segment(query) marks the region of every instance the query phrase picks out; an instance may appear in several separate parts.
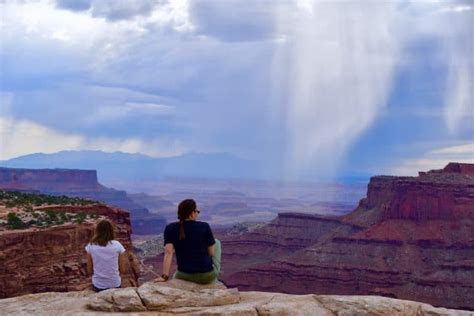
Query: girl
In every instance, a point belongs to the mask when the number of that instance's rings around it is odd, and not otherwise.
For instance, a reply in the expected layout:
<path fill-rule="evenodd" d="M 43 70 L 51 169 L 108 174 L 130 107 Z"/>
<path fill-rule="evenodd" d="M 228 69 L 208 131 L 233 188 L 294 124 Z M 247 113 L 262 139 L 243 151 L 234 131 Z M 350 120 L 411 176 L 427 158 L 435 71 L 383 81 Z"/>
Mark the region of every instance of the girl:
<path fill-rule="evenodd" d="M 201 284 L 211 283 L 217 280 L 220 271 L 221 263 L 221 246 L 220 241 L 215 239 L 208 223 L 197 221 L 200 212 L 197 208 L 196 202 L 191 199 L 186 199 L 181 202 L 178 207 L 178 216 L 179 222 L 172 223 L 166 226 L 164 234 L 165 254 L 163 262 L 163 275 L 155 281 L 164 281 L 169 280 L 169 274 L 173 253 L 176 252 L 177 266 L 178 270 L 173 277 Z"/>
<path fill-rule="evenodd" d="M 88 275 L 92 275 L 92 282 L 93 290 L 97 292 L 111 288 L 117 288 L 121 286 L 121 280 L 120 273 L 124 273 L 126 258 L 125 250 L 121 243 L 115 240 L 114 239 L 114 231 L 112 223 L 107 220 L 101 220 L 97 225 L 95 234 L 90 243 L 85 248 L 87 255 L 87 269 Z"/>

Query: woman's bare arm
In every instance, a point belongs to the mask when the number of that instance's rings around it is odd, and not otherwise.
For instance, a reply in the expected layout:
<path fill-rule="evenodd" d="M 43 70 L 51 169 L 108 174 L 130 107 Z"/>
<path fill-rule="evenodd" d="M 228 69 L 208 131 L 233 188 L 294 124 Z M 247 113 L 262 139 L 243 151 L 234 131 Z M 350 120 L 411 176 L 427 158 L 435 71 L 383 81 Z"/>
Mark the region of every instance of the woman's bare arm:
<path fill-rule="evenodd" d="M 119 255 L 119 271 L 122 275 L 126 273 L 127 271 L 127 257 L 128 257 L 126 252 L 123 252 L 123 253 Z"/>
<path fill-rule="evenodd" d="M 208 254 L 210 257 L 214 256 L 215 248 L 215 244 L 213 245 L 208 247 Z"/>
<path fill-rule="evenodd" d="M 163 275 L 169 276 L 170 269 L 172 261 L 172 259 L 174 251 L 174 247 L 172 243 L 169 243 L 165 245 L 165 252 L 163 262 Z M 166 281 L 166 280 L 160 277 L 161 278 L 155 279 L 158 281 Z"/>
<path fill-rule="evenodd" d="M 93 273 L 93 262 L 92 257 L 88 252 L 87 255 L 87 264 L 86 271 L 88 276 L 91 276 Z"/>

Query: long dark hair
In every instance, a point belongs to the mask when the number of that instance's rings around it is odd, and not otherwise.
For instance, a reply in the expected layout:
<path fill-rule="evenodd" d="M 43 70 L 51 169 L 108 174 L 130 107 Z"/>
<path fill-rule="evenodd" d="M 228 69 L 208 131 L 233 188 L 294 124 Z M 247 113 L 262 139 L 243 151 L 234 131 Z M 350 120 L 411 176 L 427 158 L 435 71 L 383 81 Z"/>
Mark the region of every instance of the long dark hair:
<path fill-rule="evenodd" d="M 91 240 L 91 244 L 96 244 L 102 246 L 107 246 L 107 245 L 110 241 L 114 239 L 114 228 L 111 222 L 107 220 L 101 220 L 97 225 L 94 237 Z"/>
<path fill-rule="evenodd" d="M 182 201 L 181 201 L 179 205 L 178 206 L 178 218 L 180 223 L 179 240 L 185 240 L 184 221 L 189 218 L 191 214 L 195 211 L 197 207 L 196 202 L 192 199 L 186 199 Z"/>

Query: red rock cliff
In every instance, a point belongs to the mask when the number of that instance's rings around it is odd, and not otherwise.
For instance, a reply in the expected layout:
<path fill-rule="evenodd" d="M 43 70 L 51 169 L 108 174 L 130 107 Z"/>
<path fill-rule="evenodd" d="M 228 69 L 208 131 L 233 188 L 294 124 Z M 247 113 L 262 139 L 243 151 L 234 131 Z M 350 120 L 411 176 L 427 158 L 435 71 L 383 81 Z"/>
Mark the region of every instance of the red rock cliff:
<path fill-rule="evenodd" d="M 68 291 L 81 290 L 90 286 L 90 277 L 86 277 L 86 254 L 84 248 L 94 234 L 94 226 L 91 222 L 82 224 L 66 224 L 43 229 L 32 228 L 23 230 L 12 230 L 0 231 L 0 298 L 16 296 L 31 293 L 50 291 Z M 137 260 L 132 251 L 132 246 L 130 236 L 131 231 L 129 214 L 121 210 L 103 205 L 92 205 L 88 206 L 67 206 L 68 212 L 81 212 L 105 216 L 116 224 L 116 239 L 120 241 L 127 250 L 129 262 L 126 275 L 122 277 L 122 286 L 133 286 L 137 284 L 139 268 Z M 46 207 L 42 209 L 62 210 L 66 207 Z"/>
<path fill-rule="evenodd" d="M 433 220 L 453 220 L 474 217 L 474 189 L 473 182 L 474 172 L 472 165 L 451 163 L 441 170 L 434 170 L 426 173 L 420 172 L 419 177 L 389 177 L 385 176 L 373 177 L 368 186 L 367 198 L 361 201 L 361 207 L 368 209 L 376 209 L 381 210 L 380 216 L 384 219 L 408 219 L 420 221 Z"/>

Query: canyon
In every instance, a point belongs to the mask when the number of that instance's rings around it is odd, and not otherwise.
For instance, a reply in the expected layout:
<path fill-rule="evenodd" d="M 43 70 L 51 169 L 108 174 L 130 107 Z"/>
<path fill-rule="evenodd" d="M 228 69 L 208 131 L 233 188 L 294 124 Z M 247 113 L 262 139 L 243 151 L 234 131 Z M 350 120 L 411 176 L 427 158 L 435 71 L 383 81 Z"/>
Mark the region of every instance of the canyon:
<path fill-rule="evenodd" d="M 421 173 L 416 177 L 377 176 L 370 179 L 366 198 L 362 199 L 354 211 L 344 216 L 320 216 L 305 214 L 282 213 L 269 224 L 237 236 L 222 237 L 223 247 L 223 273 L 221 279 L 229 286 L 245 290 L 279 292 L 297 294 L 315 293 L 320 294 L 375 295 L 414 300 L 438 306 L 474 310 L 474 274 L 474 165 L 450 163 L 445 169 Z"/>
<path fill-rule="evenodd" d="M 271 222 L 236 226 L 231 229 L 218 228 L 214 231 L 223 244 L 222 280 L 227 286 L 244 291 L 278 292 L 290 294 L 343 295 L 371 295 L 412 300 L 448 308 L 474 310 L 472 295 L 474 289 L 474 164 L 449 163 L 444 169 L 421 172 L 415 177 L 375 176 L 369 180 L 366 197 L 361 199 L 353 211 L 345 215 L 321 215 L 309 213 L 281 212 Z M 83 224 L 63 224 L 44 229 L 32 228 L 21 230 L 0 231 L 1 260 L 0 295 L 6 297 L 38 292 L 83 290 L 89 284 L 84 271 L 83 245 L 91 238 L 94 223 L 86 220 Z M 111 218 L 119 226 L 121 240 L 131 251 L 130 218 L 126 212 L 101 204 L 73 206 L 76 212 L 92 213 Z M 161 270 L 162 254 L 141 257 L 146 268 L 139 282 L 153 279 Z M 138 275 L 138 260 L 132 255 L 130 259 L 132 273 L 127 285 L 137 285 Z M 27 181 L 14 183 L 10 180 L 9 185 L 21 190 L 32 190 Z M 50 205 L 38 207 L 58 212 L 64 207 Z M 97 182 L 92 174 L 87 186 Z M 159 236 L 151 244 L 163 244 Z M 224 206 L 242 208 L 241 203 Z M 151 197 L 140 195 L 142 199 Z"/>

